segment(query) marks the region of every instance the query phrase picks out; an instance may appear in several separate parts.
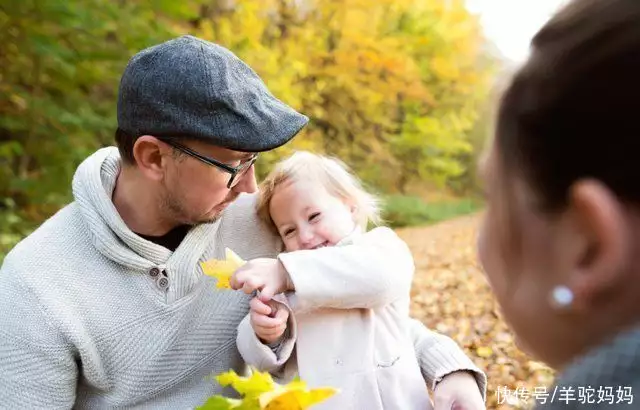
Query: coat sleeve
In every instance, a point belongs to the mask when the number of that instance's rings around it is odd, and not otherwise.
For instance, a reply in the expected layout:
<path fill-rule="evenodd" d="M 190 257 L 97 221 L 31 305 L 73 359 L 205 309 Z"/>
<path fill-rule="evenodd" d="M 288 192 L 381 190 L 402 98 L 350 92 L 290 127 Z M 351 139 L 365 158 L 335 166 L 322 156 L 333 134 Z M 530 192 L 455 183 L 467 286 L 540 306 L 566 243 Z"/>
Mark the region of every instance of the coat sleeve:
<path fill-rule="evenodd" d="M 305 250 L 288 253 L 282 253 L 278 257 L 288 272 L 295 289 L 287 295 L 294 312 L 306 311 L 321 308 L 351 309 L 356 308 L 376 308 L 392 303 L 396 300 L 409 295 L 415 267 L 412 255 L 406 243 L 399 238 L 393 230 L 381 226 L 365 233 L 348 245 L 322 248 L 314 250 Z"/>
<path fill-rule="evenodd" d="M 434 390 L 439 381 L 448 374 L 456 371 L 465 370 L 471 372 L 474 376 L 484 400 L 486 400 L 486 394 L 487 378 L 484 372 L 473 363 L 472 361 L 456 343 L 450 337 L 429 330 L 423 323 L 415 319 L 411 318 L 409 321 L 409 330 L 422 374 L 429 387 Z"/>
<path fill-rule="evenodd" d="M 275 346 L 270 346 L 260 341 L 253 329 L 250 322 L 250 316 L 248 313 L 238 326 L 237 343 L 238 349 L 246 364 L 255 368 L 260 371 L 266 371 L 272 373 L 276 373 L 280 372 L 291 357 L 297 338 L 297 326 L 293 313 L 281 295 L 277 295 L 274 299 L 284 307 L 289 310 L 289 318 L 283 340 Z"/>
<path fill-rule="evenodd" d="M 53 327 L 46 313 L 33 293 L 21 283 L 18 275 L 9 268 L 5 259 L 5 264 L 0 270 L 0 311 L 4 313 L 0 314 L 0 387 L 0 403 L 7 408 L 36 408 L 69 409 L 74 406 L 78 373 L 74 357 L 74 349 L 62 334 Z"/>

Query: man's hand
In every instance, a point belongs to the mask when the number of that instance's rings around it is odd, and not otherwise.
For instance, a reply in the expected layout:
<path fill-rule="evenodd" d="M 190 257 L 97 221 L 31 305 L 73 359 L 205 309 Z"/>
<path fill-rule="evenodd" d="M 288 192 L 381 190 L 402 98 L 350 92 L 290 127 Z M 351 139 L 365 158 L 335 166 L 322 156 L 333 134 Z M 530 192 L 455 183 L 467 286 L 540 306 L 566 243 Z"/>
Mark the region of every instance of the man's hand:
<path fill-rule="evenodd" d="M 293 285 L 288 273 L 282 264 L 278 259 L 258 258 L 248 262 L 241 267 L 234 273 L 230 279 L 230 286 L 236 290 L 240 289 L 249 295 L 255 291 L 260 291 L 258 297 L 261 301 L 266 302 L 272 299 L 274 295 L 293 289 Z"/>
<path fill-rule="evenodd" d="M 443 378 L 443 380 L 437 384 L 434 393 L 434 410 L 484 410 L 486 407 L 476 380 L 471 373 L 464 371 L 458 371 L 449 374 Z"/>
<path fill-rule="evenodd" d="M 251 300 L 250 305 L 250 322 L 253 329 L 257 336 L 263 343 L 267 344 L 276 342 L 284 333 L 287 327 L 287 320 L 289 316 L 289 311 L 277 302 L 272 301 L 265 303 L 256 297 Z"/>

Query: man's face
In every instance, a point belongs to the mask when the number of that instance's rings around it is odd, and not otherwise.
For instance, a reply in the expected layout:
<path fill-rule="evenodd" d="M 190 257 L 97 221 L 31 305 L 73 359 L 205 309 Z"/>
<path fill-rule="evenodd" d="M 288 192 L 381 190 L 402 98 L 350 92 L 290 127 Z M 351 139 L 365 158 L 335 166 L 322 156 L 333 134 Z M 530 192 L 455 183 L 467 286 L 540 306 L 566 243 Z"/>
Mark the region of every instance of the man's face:
<path fill-rule="evenodd" d="M 167 218 L 181 224 L 188 224 L 193 225 L 203 223 L 212 222 L 218 219 L 226 207 L 238 197 L 241 192 L 251 193 L 256 191 L 256 180 L 253 166 L 248 167 L 244 173 L 235 177 L 237 181 L 231 189 L 226 187 L 232 175 L 219 168 L 203 162 L 193 157 L 172 149 L 172 153 L 167 162 L 166 177 L 162 180 L 161 209 Z M 203 156 L 216 160 L 232 167 L 236 167 L 248 159 L 251 154 L 210 146 L 205 143 L 195 142 L 180 142 L 186 147 Z"/>

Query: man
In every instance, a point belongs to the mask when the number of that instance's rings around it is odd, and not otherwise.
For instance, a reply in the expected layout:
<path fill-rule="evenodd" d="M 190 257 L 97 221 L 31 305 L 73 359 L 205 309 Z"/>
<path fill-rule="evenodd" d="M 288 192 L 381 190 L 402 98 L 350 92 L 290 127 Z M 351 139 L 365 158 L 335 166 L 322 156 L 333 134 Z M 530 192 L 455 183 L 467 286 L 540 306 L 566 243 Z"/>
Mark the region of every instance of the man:
<path fill-rule="evenodd" d="M 240 291 L 215 291 L 210 278 L 203 276 L 197 262 L 222 257 L 227 246 L 246 259 L 276 256 L 282 245 L 255 217 L 252 193 L 257 189 L 253 165 L 258 152 L 270 150 L 289 142 L 309 120 L 275 98 L 259 78 L 245 63 L 223 47 L 189 36 L 183 36 L 139 52 L 131 59 L 122 77 L 119 91 L 117 145 L 99 150 L 79 165 L 72 183 L 74 199 L 8 253 L 0 272 L 0 402 L 9 408 L 82 408 L 141 407 L 159 409 L 194 408 L 215 393 L 232 394 L 205 376 L 233 369 L 240 372 L 245 370 L 235 342 L 237 326 L 248 311 L 249 297 Z M 450 397 L 448 385 L 471 382 L 472 396 L 485 389 L 484 375 L 459 351 L 451 356 L 451 367 L 423 370 L 430 382 L 450 373 L 438 386 L 442 397 Z M 423 356 L 436 354 L 450 339 L 431 335 L 418 335 Z M 464 369 L 475 372 L 481 386 L 479 391 L 474 380 Z"/>

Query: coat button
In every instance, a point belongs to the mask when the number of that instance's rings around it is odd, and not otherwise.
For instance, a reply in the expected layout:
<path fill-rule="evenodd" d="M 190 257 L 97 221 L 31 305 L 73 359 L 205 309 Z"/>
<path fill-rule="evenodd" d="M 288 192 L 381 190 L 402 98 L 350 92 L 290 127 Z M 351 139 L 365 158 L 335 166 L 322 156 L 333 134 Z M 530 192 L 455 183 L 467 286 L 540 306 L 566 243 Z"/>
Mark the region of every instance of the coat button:
<path fill-rule="evenodd" d="M 155 267 L 151 269 L 150 268 L 149 275 L 152 277 L 157 277 L 159 275 L 160 271 L 158 268 Z"/>
<path fill-rule="evenodd" d="M 157 283 L 158 287 L 159 287 L 164 290 L 165 289 L 167 288 L 169 284 L 169 280 L 165 277 L 160 277 L 159 279 L 158 277 Z"/>

